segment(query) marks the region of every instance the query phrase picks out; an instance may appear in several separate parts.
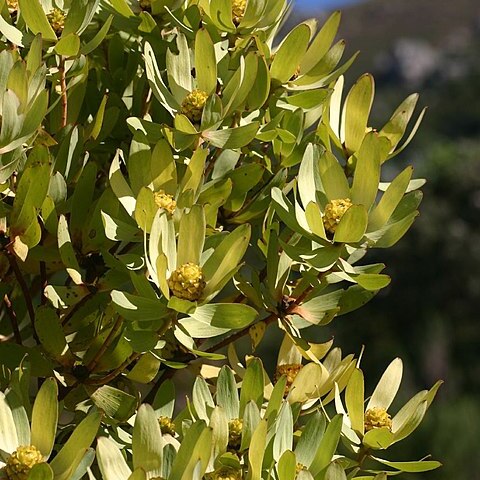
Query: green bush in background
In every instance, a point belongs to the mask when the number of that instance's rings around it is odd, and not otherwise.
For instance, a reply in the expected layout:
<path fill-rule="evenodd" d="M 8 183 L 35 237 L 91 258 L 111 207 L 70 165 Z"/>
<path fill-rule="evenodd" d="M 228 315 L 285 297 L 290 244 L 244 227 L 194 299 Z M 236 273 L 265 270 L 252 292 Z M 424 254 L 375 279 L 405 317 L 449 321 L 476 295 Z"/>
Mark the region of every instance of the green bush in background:
<path fill-rule="evenodd" d="M 341 15 L 334 13 L 320 29 L 312 19 L 297 26 L 276 46 L 273 41 L 289 9 L 285 0 L 99 1 L 10 0 L 3 2 L 0 23 L 3 38 L 0 56 L 0 139 L 2 203 L 0 207 L 2 298 L 0 436 L 1 475 L 10 480 L 104 478 L 185 480 L 288 479 L 381 479 L 404 472 L 425 472 L 439 467 L 437 461 L 394 459 L 385 450 L 410 435 L 419 426 L 441 383 L 418 393 L 400 408 L 390 408 L 402 382 L 402 360 L 393 359 L 371 394 L 365 391 L 361 360 L 319 340 L 323 325 L 364 305 L 391 282 L 382 265 L 364 262 L 369 249 L 391 247 L 405 234 L 418 214 L 423 180 L 413 179 L 410 166 L 388 182 L 382 175 L 383 166 L 408 145 L 419 126 L 423 111 L 408 132 L 418 97 L 411 94 L 378 131 L 368 123 L 375 92 L 372 75 L 363 75 L 348 92 L 343 93 L 343 76 L 356 56 L 342 63 L 344 41 L 334 43 Z M 260 359 L 250 355 L 274 327 L 284 335 L 275 372 L 267 373 Z M 243 359 L 238 356 L 234 342 L 248 336 L 253 350 Z M 188 390 L 186 402 L 177 391 L 180 385 Z M 197 378 L 186 387 L 178 379 L 190 377 Z"/>

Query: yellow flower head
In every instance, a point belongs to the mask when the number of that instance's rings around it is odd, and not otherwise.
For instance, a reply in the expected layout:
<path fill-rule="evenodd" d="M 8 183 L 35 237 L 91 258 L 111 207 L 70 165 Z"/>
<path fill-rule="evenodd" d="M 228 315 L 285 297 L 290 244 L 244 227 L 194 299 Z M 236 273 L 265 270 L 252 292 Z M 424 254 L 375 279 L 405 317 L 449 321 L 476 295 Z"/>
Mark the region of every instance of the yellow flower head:
<path fill-rule="evenodd" d="M 168 285 L 173 295 L 179 298 L 195 301 L 200 298 L 206 285 L 201 267 L 193 263 L 189 262 L 181 266 L 174 271 L 168 280 Z"/>
<path fill-rule="evenodd" d="M 151 0 L 139 0 L 139 4 L 142 9 L 142 10 L 151 11 Z"/>
<path fill-rule="evenodd" d="M 58 37 L 60 36 L 64 28 L 65 20 L 65 12 L 58 8 L 55 8 L 47 14 L 47 18 L 52 28 Z"/>
<path fill-rule="evenodd" d="M 18 0 L 6 0 L 7 6 L 10 14 L 11 14 L 15 13 L 18 9 Z"/>
<path fill-rule="evenodd" d="M 181 113 L 195 123 L 199 123 L 201 120 L 204 107 L 206 102 L 208 98 L 208 94 L 206 92 L 199 90 L 193 90 L 183 101 L 181 107 Z"/>
<path fill-rule="evenodd" d="M 238 26 L 244 16 L 246 8 L 246 0 L 233 0 L 232 3 L 232 19 L 234 23 L 234 24 Z"/>
<path fill-rule="evenodd" d="M 32 445 L 28 446 L 20 446 L 8 457 L 4 470 L 6 475 L 9 480 L 27 480 L 30 471 L 32 467 L 44 461 L 42 454 L 35 446 Z"/>
<path fill-rule="evenodd" d="M 158 420 L 162 434 L 169 434 L 173 436 L 175 433 L 175 424 L 171 419 L 171 418 L 164 416 L 160 416 Z"/>
<path fill-rule="evenodd" d="M 229 448 L 236 449 L 240 448 L 241 441 L 241 437 L 243 426 L 243 420 L 236 418 L 238 419 L 233 419 L 229 421 L 229 437 L 228 444 Z"/>
<path fill-rule="evenodd" d="M 158 192 L 154 192 L 154 200 L 156 205 L 160 208 L 165 209 L 168 213 L 172 215 L 176 208 L 176 201 L 174 200 L 172 195 L 166 194 L 162 189 Z"/>
<path fill-rule="evenodd" d="M 278 381 L 284 374 L 287 380 L 286 382 L 285 393 L 288 393 L 292 384 L 296 377 L 302 367 L 302 364 L 280 364 L 282 365 L 277 365 L 275 373 L 275 381 Z"/>
<path fill-rule="evenodd" d="M 326 205 L 323 220 L 324 225 L 326 232 L 334 234 L 338 224 L 345 213 L 352 205 L 352 203 L 348 197 L 344 199 L 340 199 L 332 200 Z"/>
<path fill-rule="evenodd" d="M 390 431 L 392 427 L 392 422 L 391 417 L 384 408 L 378 407 L 374 407 L 367 410 L 365 414 L 365 431 L 367 432 L 373 429 L 378 428 L 387 427 Z"/>

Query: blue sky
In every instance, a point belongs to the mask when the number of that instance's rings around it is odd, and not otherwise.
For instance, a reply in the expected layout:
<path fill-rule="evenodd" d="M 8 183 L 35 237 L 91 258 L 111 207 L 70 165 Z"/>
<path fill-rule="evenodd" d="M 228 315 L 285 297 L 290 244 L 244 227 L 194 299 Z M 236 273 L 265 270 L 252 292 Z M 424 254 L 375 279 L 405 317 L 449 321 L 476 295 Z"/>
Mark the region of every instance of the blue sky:
<path fill-rule="evenodd" d="M 315 8 L 313 7 L 321 8 L 319 7 L 326 8 L 335 8 L 343 6 L 354 2 L 357 0 L 296 0 L 295 3 L 297 8 Z"/>

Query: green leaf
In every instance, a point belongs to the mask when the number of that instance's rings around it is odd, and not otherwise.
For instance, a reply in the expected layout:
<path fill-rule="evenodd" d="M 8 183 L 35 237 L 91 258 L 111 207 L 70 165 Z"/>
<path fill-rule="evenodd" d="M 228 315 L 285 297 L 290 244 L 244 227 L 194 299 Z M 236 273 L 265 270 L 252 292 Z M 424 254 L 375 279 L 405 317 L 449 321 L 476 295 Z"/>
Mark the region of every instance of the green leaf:
<path fill-rule="evenodd" d="M 299 65 L 302 58 L 307 50 L 309 39 L 310 41 L 310 28 L 305 24 L 301 24 L 296 27 L 287 35 L 278 48 L 270 68 L 270 72 L 272 80 L 282 84 L 291 79 Z"/>
<path fill-rule="evenodd" d="M 240 405 L 236 383 L 233 370 L 229 366 L 224 366 L 220 371 L 217 382 L 217 386 L 216 401 L 217 405 L 223 408 L 228 419 L 230 420 L 239 418 Z"/>
<path fill-rule="evenodd" d="M 295 449 L 296 461 L 304 466 L 309 467 L 315 457 L 317 450 L 325 431 L 326 423 L 325 416 L 316 411 L 307 423 L 297 444 Z"/>
<path fill-rule="evenodd" d="M 265 382 L 263 365 L 260 359 L 252 359 L 248 365 L 243 379 L 241 392 L 240 395 L 240 417 L 243 417 L 244 412 L 247 405 L 252 400 L 259 408 L 262 406 L 264 395 L 264 386 Z"/>
<path fill-rule="evenodd" d="M 109 15 L 109 16 L 102 26 L 97 32 L 93 38 L 86 44 L 81 47 L 81 53 L 86 56 L 92 52 L 99 46 L 100 46 L 108 33 L 114 17 L 113 15 Z"/>
<path fill-rule="evenodd" d="M 318 398 L 318 391 L 322 386 L 328 377 L 329 375 L 327 370 L 322 364 L 311 362 L 306 365 L 300 370 L 290 388 L 290 391 L 287 398 L 290 404 L 298 402 L 302 403 L 314 398 Z"/>
<path fill-rule="evenodd" d="M 366 208 L 362 205 L 352 205 L 344 214 L 336 228 L 334 236 L 334 242 L 351 243 L 360 242 L 364 236 L 367 227 L 368 219 L 368 214 Z"/>
<path fill-rule="evenodd" d="M 329 17 L 308 48 L 300 63 L 300 74 L 308 73 L 324 56 L 328 51 L 337 33 L 341 17 L 341 12 L 336 11 Z"/>
<path fill-rule="evenodd" d="M 364 205 L 368 212 L 374 203 L 377 195 L 380 178 L 380 166 L 388 154 L 390 147 L 389 142 L 381 137 L 378 137 L 376 133 L 372 132 L 366 135 L 359 150 L 355 155 L 356 163 L 353 183 L 351 191 L 351 199 L 354 204 Z"/>
<path fill-rule="evenodd" d="M 321 441 L 318 445 L 315 457 L 310 465 L 309 470 L 315 478 L 329 463 L 330 463 L 339 443 L 343 420 L 341 415 L 336 415 L 329 423 Z"/>
<path fill-rule="evenodd" d="M 206 301 L 212 299 L 225 285 L 235 273 L 246 250 L 250 239 L 250 225 L 243 225 L 238 227 L 232 232 L 226 235 L 220 244 L 215 249 L 213 253 L 208 259 L 202 267 L 207 283 L 203 295 Z"/>
<path fill-rule="evenodd" d="M 362 442 L 366 447 L 373 449 L 386 449 L 393 443 L 394 439 L 394 435 L 387 426 L 380 428 L 375 428 L 365 433 Z"/>
<path fill-rule="evenodd" d="M 350 197 L 350 189 L 343 169 L 333 154 L 327 151 L 323 155 L 320 159 L 319 168 L 320 166 L 320 174 L 324 191 L 328 199 L 332 200 L 337 199 L 344 199 Z"/>
<path fill-rule="evenodd" d="M 367 274 L 361 274 L 357 276 L 353 276 L 354 280 L 364 289 L 370 291 L 377 291 L 389 285 L 392 279 L 387 275 L 381 274 L 371 274 L 365 273 Z"/>
<path fill-rule="evenodd" d="M 158 210 L 158 207 L 155 202 L 154 195 L 151 189 L 143 186 L 140 190 L 136 200 L 135 211 L 134 213 L 135 219 L 139 227 L 146 233 L 150 233 L 152 226 L 153 221 L 156 214 Z"/>
<path fill-rule="evenodd" d="M 111 298 L 118 313 L 128 320 L 137 321 L 147 321 L 164 319 L 166 320 L 168 311 L 164 303 L 159 300 L 154 300 L 149 298 L 145 298 L 137 296 L 124 292 L 113 290 L 111 293 Z"/>
<path fill-rule="evenodd" d="M 105 385 L 90 392 L 90 397 L 94 404 L 108 416 L 119 421 L 126 421 L 133 414 L 136 404 L 136 398 L 133 396 L 119 389 L 106 385 Z"/>
<path fill-rule="evenodd" d="M 217 81 L 217 64 L 215 54 L 214 45 L 210 36 L 207 30 L 202 28 L 197 31 L 195 42 L 195 66 L 197 85 L 197 89 L 204 91 L 210 95 L 215 92 Z"/>
<path fill-rule="evenodd" d="M 275 427 L 275 434 L 273 440 L 273 457 L 277 462 L 286 450 L 292 450 L 293 444 L 293 415 L 291 407 L 288 402 L 283 402 L 276 420 Z"/>
<path fill-rule="evenodd" d="M 127 377 L 128 378 L 139 383 L 146 384 L 150 382 L 155 378 L 158 373 L 161 363 L 161 361 L 155 356 L 148 352 L 143 355 L 140 358 L 131 370 L 128 372 Z M 155 342 L 156 344 L 156 339 L 153 339 Z"/>
<path fill-rule="evenodd" d="M 243 328 L 253 322 L 258 313 L 251 307 L 241 304 L 208 304 L 196 308 L 194 312 L 188 317 L 180 320 L 181 325 L 195 338 L 207 338 L 220 335 L 234 329 L 238 329 Z"/>
<path fill-rule="evenodd" d="M 402 377 L 403 369 L 403 364 L 401 358 L 397 358 L 392 361 L 383 374 L 374 391 L 367 405 L 366 410 L 375 407 L 383 408 L 386 410 L 390 407 L 399 389 Z"/>
<path fill-rule="evenodd" d="M 6 452 L 11 452 L 15 451 L 18 446 L 18 439 L 13 415 L 11 410 L 6 400 L 3 392 L 0 392 L 0 427 L 2 431 L 2 435 L 0 437 L 0 449 Z"/>
<path fill-rule="evenodd" d="M 352 429 L 361 434 L 364 434 L 364 380 L 362 371 L 356 367 L 347 385 L 345 393 L 345 398 L 346 406 L 350 420 Z"/>
<path fill-rule="evenodd" d="M 108 437 L 103 436 L 98 438 L 97 445 L 97 455 L 98 463 L 103 480 L 128 480 L 131 473 L 131 471 L 126 462 L 116 443 Z"/>
<path fill-rule="evenodd" d="M 108 95 L 104 95 L 100 104 L 98 108 L 97 112 L 93 121 L 90 125 L 88 125 L 87 131 L 85 136 L 85 140 L 92 138 L 92 139 L 97 140 L 102 128 L 104 122 L 105 116 L 105 110 L 108 99 Z"/>
<path fill-rule="evenodd" d="M 261 480 L 262 465 L 265 452 L 267 437 L 267 421 L 265 420 L 261 420 L 253 434 L 248 452 L 248 464 L 249 466 L 246 480 Z"/>
<path fill-rule="evenodd" d="M 56 41 L 57 37 L 46 17 L 45 13 L 39 0 L 19 0 L 19 7 L 23 18 L 28 27 L 34 34 L 41 33 L 44 40 L 52 41 Z"/>
<path fill-rule="evenodd" d="M 75 284 L 80 285 L 84 284 L 80 270 L 80 269 L 71 241 L 66 218 L 64 215 L 61 215 L 58 224 L 58 246 L 61 260 L 65 267 L 68 274 Z"/>
<path fill-rule="evenodd" d="M 404 472 L 415 473 L 424 472 L 428 471 L 433 470 L 442 466 L 441 462 L 435 461 L 425 461 L 427 460 L 404 462 L 395 462 L 389 461 L 375 457 L 371 457 L 375 460 L 383 464 Z"/>
<path fill-rule="evenodd" d="M 53 471 L 50 466 L 46 463 L 41 463 L 33 466 L 28 475 L 27 480 L 53 480 L 54 476 Z"/>
<path fill-rule="evenodd" d="M 23 48 L 23 33 L 15 27 L 7 22 L 0 14 L 0 31 L 5 37 L 9 41 L 13 44 Z"/>
<path fill-rule="evenodd" d="M 209 421 L 210 416 L 210 412 L 214 409 L 215 405 L 212 395 L 206 382 L 201 376 L 197 376 L 195 380 L 192 392 L 192 399 L 194 408 L 196 413 L 201 420 Z"/>
<path fill-rule="evenodd" d="M 80 39 L 78 35 L 74 33 L 71 33 L 65 36 L 62 35 L 61 39 L 58 42 L 55 47 L 55 51 L 58 55 L 62 55 L 68 57 L 73 57 L 78 55 L 80 48 Z"/>
<path fill-rule="evenodd" d="M 199 265 L 205 239 L 205 230 L 206 226 L 204 210 L 200 205 L 193 205 L 189 212 L 183 214 L 180 220 L 177 255 L 177 265 L 183 265 L 190 262 Z"/>
<path fill-rule="evenodd" d="M 374 96 L 374 83 L 373 76 L 369 74 L 364 74 L 355 84 L 349 92 L 346 98 L 343 112 L 342 125 L 344 129 L 344 135 L 343 139 L 346 147 L 350 153 L 356 152 L 360 147 L 365 136 Z"/>
<path fill-rule="evenodd" d="M 35 330 L 45 351 L 56 359 L 60 359 L 62 356 L 67 355 L 73 360 L 73 356 L 70 354 L 64 332 L 60 321 L 54 309 L 46 306 L 41 306 L 36 310 L 35 317 Z"/>
<path fill-rule="evenodd" d="M 54 445 L 56 433 L 58 416 L 58 389 L 56 381 L 52 378 L 48 378 L 44 382 L 38 392 L 33 406 L 32 417 L 31 442 L 37 447 L 45 458 L 49 457 L 52 451 Z"/>
<path fill-rule="evenodd" d="M 296 469 L 297 465 L 296 457 L 294 453 L 288 450 L 286 450 L 280 458 L 277 465 L 278 480 L 295 480 L 297 473 Z"/>
<path fill-rule="evenodd" d="M 336 462 L 332 462 L 328 467 L 325 474 L 325 480 L 347 480 L 347 477 L 345 472 L 343 468 Z"/>
<path fill-rule="evenodd" d="M 157 476 L 161 475 L 161 471 L 163 455 L 163 443 L 161 440 L 162 436 L 156 414 L 150 405 L 142 404 L 138 410 L 133 431 L 132 440 L 133 464 L 134 468 L 143 468 L 148 476 Z"/>
<path fill-rule="evenodd" d="M 233 149 L 240 148 L 250 143 L 255 137 L 259 127 L 259 122 L 253 122 L 243 126 L 232 128 L 228 128 L 215 131 L 206 131 L 202 133 L 202 136 L 214 146 L 223 149 Z"/>
<path fill-rule="evenodd" d="M 86 416 L 78 425 L 63 446 L 59 452 L 50 463 L 52 469 L 56 478 L 60 478 L 64 480 L 70 477 L 80 462 L 83 456 L 82 450 L 86 450 L 92 443 L 97 433 L 101 420 L 101 415 L 98 411 L 94 411 Z"/>
<path fill-rule="evenodd" d="M 201 478 L 207 467 L 211 452 L 212 430 L 206 427 L 204 421 L 197 421 L 188 429 L 182 441 L 176 456 L 173 462 L 171 472 L 169 476 L 169 480 L 187 480 L 195 478 Z M 194 475 L 194 471 L 198 471 L 198 477 Z"/>

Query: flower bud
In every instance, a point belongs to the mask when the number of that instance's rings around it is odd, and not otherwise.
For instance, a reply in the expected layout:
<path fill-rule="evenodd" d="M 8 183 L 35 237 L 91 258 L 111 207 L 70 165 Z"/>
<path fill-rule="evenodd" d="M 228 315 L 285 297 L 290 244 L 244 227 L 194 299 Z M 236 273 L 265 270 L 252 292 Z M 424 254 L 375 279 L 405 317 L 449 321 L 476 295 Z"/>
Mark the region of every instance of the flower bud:
<path fill-rule="evenodd" d="M 202 270 L 199 266 L 190 262 L 181 266 L 174 271 L 168 280 L 168 285 L 173 295 L 179 298 L 195 301 L 201 297 L 206 284 Z"/>
<path fill-rule="evenodd" d="M 19 446 L 8 458 L 4 470 L 6 475 L 9 480 L 27 480 L 30 471 L 36 464 L 43 463 L 44 461 L 42 454 L 35 446 L 31 445 L 29 446 Z"/>
<path fill-rule="evenodd" d="M 390 431 L 392 427 L 392 422 L 391 417 L 384 408 L 378 407 L 374 407 L 365 411 L 365 417 L 364 421 L 365 425 L 365 431 L 367 432 L 373 429 L 378 428 L 387 427 Z"/>
<path fill-rule="evenodd" d="M 232 19 L 234 24 L 238 26 L 243 18 L 245 13 L 246 7 L 246 0 L 233 0 L 232 3 Z"/>
<path fill-rule="evenodd" d="M 241 438 L 243 426 L 243 421 L 239 418 L 230 420 L 228 425 L 229 427 L 229 432 L 228 447 L 232 449 L 239 449 L 241 442 Z"/>
<path fill-rule="evenodd" d="M 302 367 L 302 364 L 280 364 L 282 365 L 277 365 L 275 373 L 275 382 L 279 380 L 284 374 L 287 380 L 286 382 L 285 393 L 288 393 L 292 384 L 296 377 Z"/>
<path fill-rule="evenodd" d="M 51 26 L 55 33 L 56 33 L 57 37 L 60 36 L 64 28 L 65 20 L 65 12 L 58 8 L 54 8 L 47 14 L 47 18 Z"/>
<path fill-rule="evenodd" d="M 139 0 L 139 4 L 142 10 L 144 10 L 150 12 L 151 10 L 151 0 Z"/>
<path fill-rule="evenodd" d="M 16 13 L 18 10 L 18 0 L 6 0 L 6 2 L 8 9 L 9 13 L 12 14 Z"/>
<path fill-rule="evenodd" d="M 171 418 L 164 416 L 160 416 L 158 420 L 162 434 L 166 434 L 175 435 L 175 424 L 171 419 Z"/>
<path fill-rule="evenodd" d="M 183 114 L 193 122 L 195 123 L 199 123 L 202 117 L 203 109 L 208 98 L 208 94 L 206 92 L 199 90 L 193 90 L 183 101 L 181 107 L 181 113 Z"/>
<path fill-rule="evenodd" d="M 210 474 L 208 476 L 208 480 L 242 480 L 242 476 L 241 471 L 228 466 L 224 466 L 219 468 Z"/>
<path fill-rule="evenodd" d="M 171 216 L 176 208 L 176 201 L 174 200 L 172 195 L 167 194 L 162 190 L 154 193 L 154 200 L 156 205 L 160 208 L 165 209 Z"/>
<path fill-rule="evenodd" d="M 323 220 L 324 225 L 326 232 L 334 234 L 337 227 L 341 219 L 345 213 L 352 205 L 352 204 L 349 198 L 341 199 L 332 200 L 326 205 Z"/>

